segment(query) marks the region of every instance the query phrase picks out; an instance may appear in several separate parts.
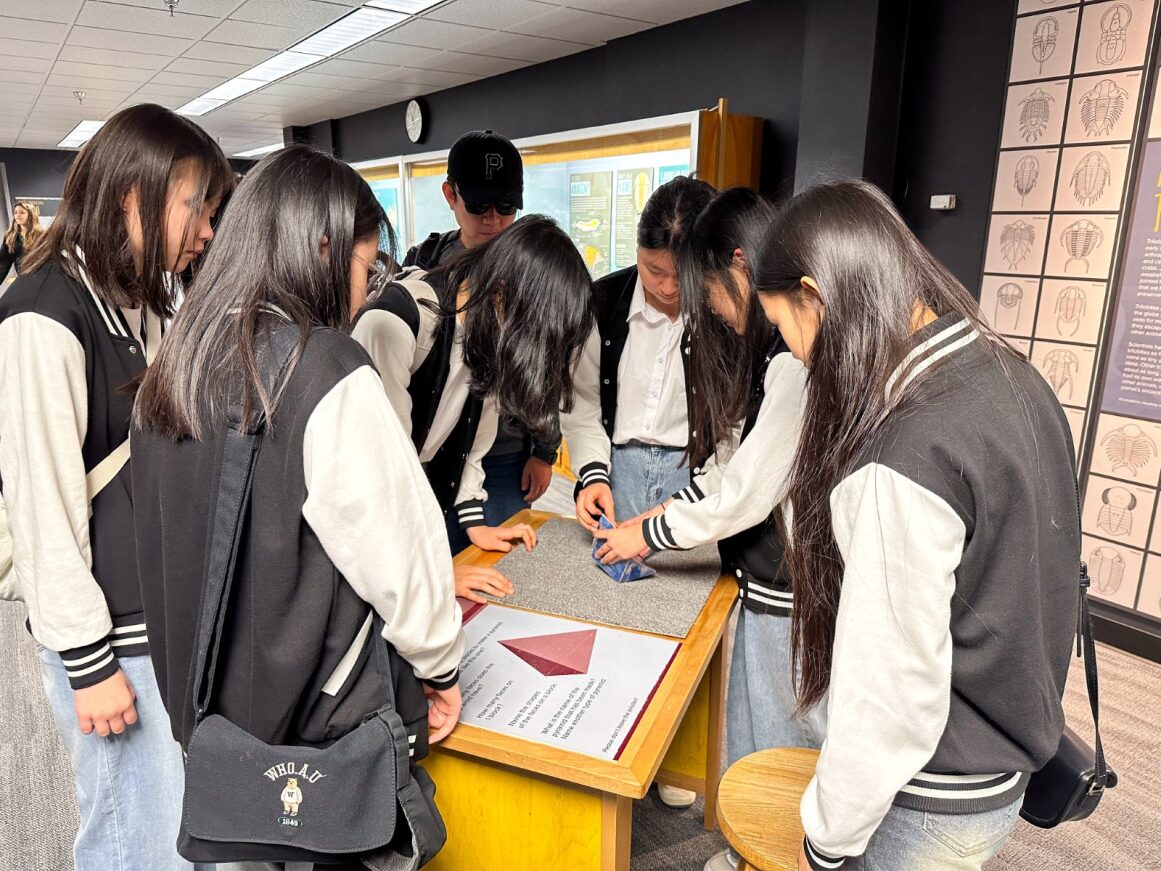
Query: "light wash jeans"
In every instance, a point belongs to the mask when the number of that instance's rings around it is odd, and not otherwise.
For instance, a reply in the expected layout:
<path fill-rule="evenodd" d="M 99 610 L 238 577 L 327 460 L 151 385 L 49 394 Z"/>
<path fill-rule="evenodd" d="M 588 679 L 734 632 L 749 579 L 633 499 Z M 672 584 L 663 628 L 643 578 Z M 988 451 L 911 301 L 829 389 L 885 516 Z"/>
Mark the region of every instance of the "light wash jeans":
<path fill-rule="evenodd" d="M 628 520 L 655 506 L 690 484 L 689 466 L 682 463 L 684 448 L 671 448 L 630 442 L 624 445 L 613 446 L 611 457 L 611 478 L 615 512 L 618 521 Z"/>
<path fill-rule="evenodd" d="M 181 858 L 176 849 L 184 784 L 184 769 L 180 747 L 172 736 L 170 722 L 160 696 L 149 656 L 124 657 L 119 663 L 135 692 L 138 721 L 122 734 L 102 738 L 94 732 L 85 736 L 80 730 L 75 713 L 74 696 L 59 655 L 38 645 L 43 682 L 60 736 L 73 765 L 81 824 L 73 847 L 76 871 L 174 871 L 214 866 L 196 866 Z"/>

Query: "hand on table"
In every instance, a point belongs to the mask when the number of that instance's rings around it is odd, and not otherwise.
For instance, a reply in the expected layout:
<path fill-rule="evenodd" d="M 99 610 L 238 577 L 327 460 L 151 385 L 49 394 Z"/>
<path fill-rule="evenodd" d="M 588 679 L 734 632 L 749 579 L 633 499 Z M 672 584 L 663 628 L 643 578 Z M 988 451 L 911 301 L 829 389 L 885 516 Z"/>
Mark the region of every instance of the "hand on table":
<path fill-rule="evenodd" d="M 598 529 L 593 532 L 594 539 L 604 540 L 604 545 L 597 550 L 596 556 L 604 564 L 610 564 L 630 559 L 647 556 L 650 552 L 645 540 L 642 525 L 638 522 L 632 525 L 627 524 L 613 529 Z"/>
<path fill-rule="evenodd" d="M 521 487 L 524 492 L 524 501 L 530 503 L 540 498 L 547 491 L 552 479 L 552 464 L 536 457 L 529 457 L 524 466 L 521 479 Z"/>
<path fill-rule="evenodd" d="M 455 577 L 455 592 L 457 596 L 482 604 L 489 603 L 482 593 L 497 597 L 504 597 L 515 592 L 512 583 L 505 576 L 495 569 L 471 565 L 458 565 L 454 567 Z"/>
<path fill-rule="evenodd" d="M 459 720 L 462 709 L 462 697 L 458 683 L 445 690 L 436 690 L 425 685 L 424 689 L 428 704 L 429 743 L 438 743 L 451 732 Z"/>
<path fill-rule="evenodd" d="M 803 845 L 800 849 L 797 864 L 798 871 L 812 871 L 810 864 L 805 851 L 805 846 Z"/>
<path fill-rule="evenodd" d="M 137 722 L 138 718 L 135 706 L 135 692 L 124 672 L 119 669 L 113 675 L 92 686 L 74 691 L 75 710 L 80 730 L 87 735 L 95 731 L 102 737 L 107 737 L 110 733 L 121 734 L 129 726 Z"/>
<path fill-rule="evenodd" d="M 611 523 L 616 523 L 612 491 L 609 485 L 604 483 L 598 483 L 582 489 L 578 495 L 576 505 L 576 514 L 581 523 L 590 531 L 598 530 L 600 516 L 602 512 Z"/>
<path fill-rule="evenodd" d="M 523 542 L 527 550 L 532 550 L 536 545 L 537 537 L 533 528 L 528 524 L 517 524 L 511 527 L 500 527 L 478 526 L 469 527 L 466 531 L 472 544 L 484 551 L 509 552 L 513 549 L 513 542 Z"/>

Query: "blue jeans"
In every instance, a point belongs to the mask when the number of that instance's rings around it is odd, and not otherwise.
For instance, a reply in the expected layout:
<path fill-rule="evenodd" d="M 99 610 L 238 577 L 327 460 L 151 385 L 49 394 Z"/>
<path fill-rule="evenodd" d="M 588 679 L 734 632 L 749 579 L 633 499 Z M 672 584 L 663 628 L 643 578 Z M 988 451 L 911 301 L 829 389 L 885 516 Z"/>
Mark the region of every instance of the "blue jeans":
<path fill-rule="evenodd" d="M 689 484 L 691 479 L 688 465 L 682 463 L 684 448 L 662 447 L 631 442 L 624 445 L 613 445 L 611 459 L 611 479 L 615 513 L 618 521 L 628 520 L 655 506 Z"/>
<path fill-rule="evenodd" d="M 161 699 L 149 656 L 124 657 L 119 663 L 135 692 L 138 722 L 116 736 L 82 735 L 76 718 L 73 693 L 59 655 L 38 645 L 44 687 L 63 743 L 73 763 L 81 824 L 74 845 L 75 871 L 163 871 L 195 868 L 176 852 L 184 784 L 183 760 L 179 745 L 172 737 L 170 722 Z"/>

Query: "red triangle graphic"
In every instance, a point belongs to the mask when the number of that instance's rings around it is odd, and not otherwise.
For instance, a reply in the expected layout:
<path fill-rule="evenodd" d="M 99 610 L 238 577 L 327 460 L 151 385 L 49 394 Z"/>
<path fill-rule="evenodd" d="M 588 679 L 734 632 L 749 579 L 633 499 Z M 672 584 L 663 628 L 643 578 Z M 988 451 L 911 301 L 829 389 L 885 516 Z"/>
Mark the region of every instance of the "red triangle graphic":
<path fill-rule="evenodd" d="M 545 676 L 556 676 L 587 673 L 597 630 L 592 629 L 499 641 L 503 646 Z"/>

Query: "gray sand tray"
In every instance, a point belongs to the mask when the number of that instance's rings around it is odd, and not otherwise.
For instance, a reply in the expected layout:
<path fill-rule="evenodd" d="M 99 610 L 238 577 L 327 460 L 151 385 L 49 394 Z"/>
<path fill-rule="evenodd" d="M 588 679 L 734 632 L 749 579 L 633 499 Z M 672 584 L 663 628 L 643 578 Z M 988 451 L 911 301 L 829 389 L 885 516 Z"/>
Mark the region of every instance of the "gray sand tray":
<path fill-rule="evenodd" d="M 647 561 L 658 573 L 640 581 L 617 583 L 596 566 L 591 558 L 592 535 L 577 522 L 561 518 L 547 521 L 537 530 L 538 544 L 531 553 L 521 547 L 504 557 L 495 567 L 511 580 L 517 592 L 496 601 L 508 605 L 625 628 L 682 638 L 686 637 L 720 575 L 720 561 L 716 546 L 708 545 L 687 551 L 668 551 L 652 555 Z"/>

